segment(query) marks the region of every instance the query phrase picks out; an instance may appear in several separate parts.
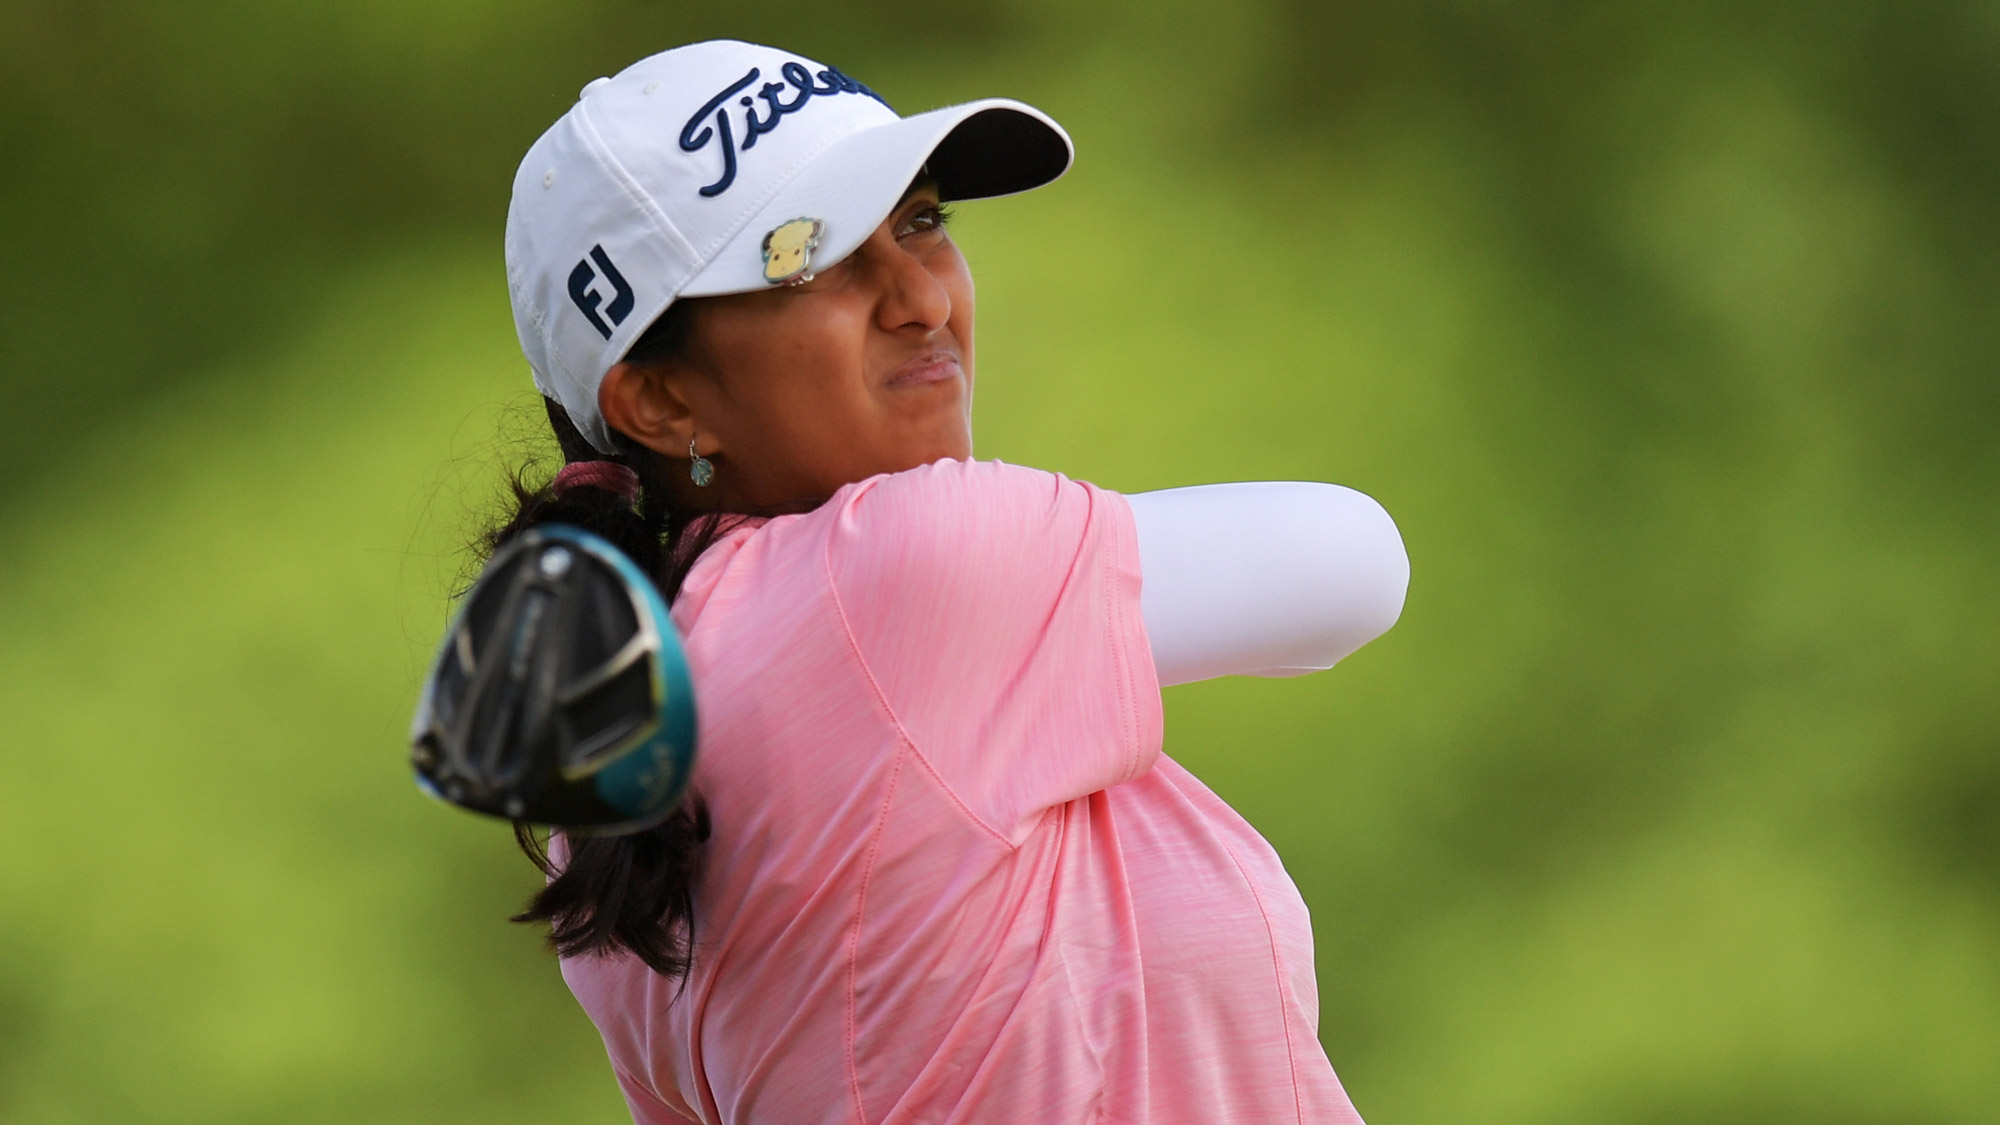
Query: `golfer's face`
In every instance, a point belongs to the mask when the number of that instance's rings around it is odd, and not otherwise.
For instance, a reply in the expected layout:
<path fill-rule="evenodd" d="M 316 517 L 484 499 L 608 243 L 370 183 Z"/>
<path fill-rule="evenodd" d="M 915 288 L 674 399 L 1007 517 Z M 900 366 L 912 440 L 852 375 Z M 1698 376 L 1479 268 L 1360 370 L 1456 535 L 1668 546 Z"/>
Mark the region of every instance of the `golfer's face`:
<path fill-rule="evenodd" d="M 702 301 L 694 323 L 690 353 L 670 377 L 688 406 L 705 452 L 713 442 L 717 485 L 727 487 L 726 499 L 759 506 L 826 496 L 842 485 L 873 475 L 971 455 L 970 411 L 973 375 L 973 283 L 965 261 L 943 227 L 935 187 L 913 189 L 855 252 L 803 283 Z"/>

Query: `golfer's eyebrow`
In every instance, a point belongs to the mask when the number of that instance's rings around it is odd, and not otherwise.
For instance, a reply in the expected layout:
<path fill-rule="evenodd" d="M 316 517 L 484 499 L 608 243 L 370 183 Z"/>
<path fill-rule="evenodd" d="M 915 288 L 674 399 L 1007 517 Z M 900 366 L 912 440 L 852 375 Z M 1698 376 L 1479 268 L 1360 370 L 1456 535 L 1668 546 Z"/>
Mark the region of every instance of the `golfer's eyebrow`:
<path fill-rule="evenodd" d="M 915 194 L 926 187 L 936 187 L 938 181 L 926 170 L 921 170 L 906 188 L 895 205 L 899 207 Z"/>

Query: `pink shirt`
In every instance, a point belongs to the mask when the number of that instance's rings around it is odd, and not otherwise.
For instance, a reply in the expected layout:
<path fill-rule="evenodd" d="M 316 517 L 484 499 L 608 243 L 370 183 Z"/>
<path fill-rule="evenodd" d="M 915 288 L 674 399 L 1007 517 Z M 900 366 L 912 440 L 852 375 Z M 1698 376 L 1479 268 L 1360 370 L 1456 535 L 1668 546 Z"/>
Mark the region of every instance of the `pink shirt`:
<path fill-rule="evenodd" d="M 736 530 L 702 556 L 675 604 L 697 692 L 701 752 L 694 783 L 714 819 L 696 906 L 695 967 L 683 983 L 658 977 L 632 956 L 566 958 L 563 975 L 598 1028 L 637 1122 L 893 1123 L 898 1122 L 1359 1122 L 1316 1038 L 1317 1002 L 1308 911 L 1272 849 L 1240 816 L 1161 751 L 1162 706 L 1140 613 L 1140 570 L 1130 509 L 1120 496 L 1057 475 L 1004 464 L 946 461 L 845 486 L 820 509 Z"/>

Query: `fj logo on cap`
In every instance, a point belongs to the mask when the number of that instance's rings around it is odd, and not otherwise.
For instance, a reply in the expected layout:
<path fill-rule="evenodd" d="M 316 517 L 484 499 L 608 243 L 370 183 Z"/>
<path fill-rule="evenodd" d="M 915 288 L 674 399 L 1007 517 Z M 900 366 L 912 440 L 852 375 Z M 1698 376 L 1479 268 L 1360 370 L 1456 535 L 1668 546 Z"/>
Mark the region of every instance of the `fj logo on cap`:
<path fill-rule="evenodd" d="M 691 153 L 700 151 L 719 135 L 724 168 L 719 180 L 698 190 L 702 197 L 714 197 L 730 188 L 736 176 L 738 145 L 734 139 L 728 103 L 733 96 L 743 109 L 743 136 L 739 149 L 745 153 L 754 146 L 758 137 L 775 129 L 786 115 L 804 108 L 814 97 L 849 93 L 866 95 L 887 106 L 887 102 L 875 92 L 830 66 L 813 75 L 803 63 L 792 61 L 779 68 L 787 82 L 767 82 L 757 92 L 768 108 L 763 118 L 758 116 L 755 99 L 745 92 L 761 75 L 761 70 L 753 66 L 746 75 L 714 96 L 690 117 L 679 136 L 681 150 Z M 791 90 L 797 95 L 787 100 L 781 95 Z"/>
<path fill-rule="evenodd" d="M 809 271 L 811 254 L 819 243 L 823 228 L 821 220 L 814 218 L 798 218 L 780 225 L 766 234 L 761 243 L 765 281 L 774 284 L 811 281 L 813 276 Z"/>
<path fill-rule="evenodd" d="M 596 330 L 608 341 L 615 326 L 622 323 L 634 307 L 634 293 L 630 286 L 614 266 L 600 244 L 592 247 L 587 257 L 576 264 L 568 277 L 568 294 Z M 598 277 L 598 270 L 614 290 L 613 298 L 600 316 L 599 308 L 603 303 L 603 297 L 592 284 Z M 592 270 L 592 261 L 598 269 Z"/>

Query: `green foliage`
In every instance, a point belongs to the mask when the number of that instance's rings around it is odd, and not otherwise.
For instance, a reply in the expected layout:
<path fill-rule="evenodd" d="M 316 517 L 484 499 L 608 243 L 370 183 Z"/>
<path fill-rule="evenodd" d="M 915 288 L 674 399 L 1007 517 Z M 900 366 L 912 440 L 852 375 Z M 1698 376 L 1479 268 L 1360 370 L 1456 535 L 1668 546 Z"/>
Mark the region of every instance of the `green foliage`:
<path fill-rule="evenodd" d="M 1404 621 L 1332 674 L 1289 681 L 1222 681 L 1169 692 L 1169 747 L 1273 839 L 1315 911 L 1324 1042 L 1363 1114 L 1387 1122 L 1978 1122 L 2000 1096 L 2000 600 L 1993 588 L 2000 117 L 2000 23 L 1981 5 L 1292 4 L 1065 9 L 1039 3 L 695 11 L 639 2 L 121 5 L 24 1 L 0 44 L 0 218 L 7 240 L 0 374 L 10 392 L 0 562 L 0 774 L 26 853 L 0 875 L 0 1119 L 23 1122 L 622 1120 L 600 1046 L 532 936 L 502 923 L 536 878 L 498 829 L 417 797 L 401 755 L 415 685 L 503 466 L 544 453 L 499 280 L 497 234 L 514 160 L 584 81 L 660 44 L 724 32 L 785 43 L 842 65 L 907 109 L 1003 91 L 1048 108 L 1079 140 L 1078 168 L 1050 190 L 963 208 L 957 231 L 980 281 L 980 452 L 1134 490 L 1233 477 L 1338 479 L 1380 497 L 1404 529 L 1415 573 Z"/>

